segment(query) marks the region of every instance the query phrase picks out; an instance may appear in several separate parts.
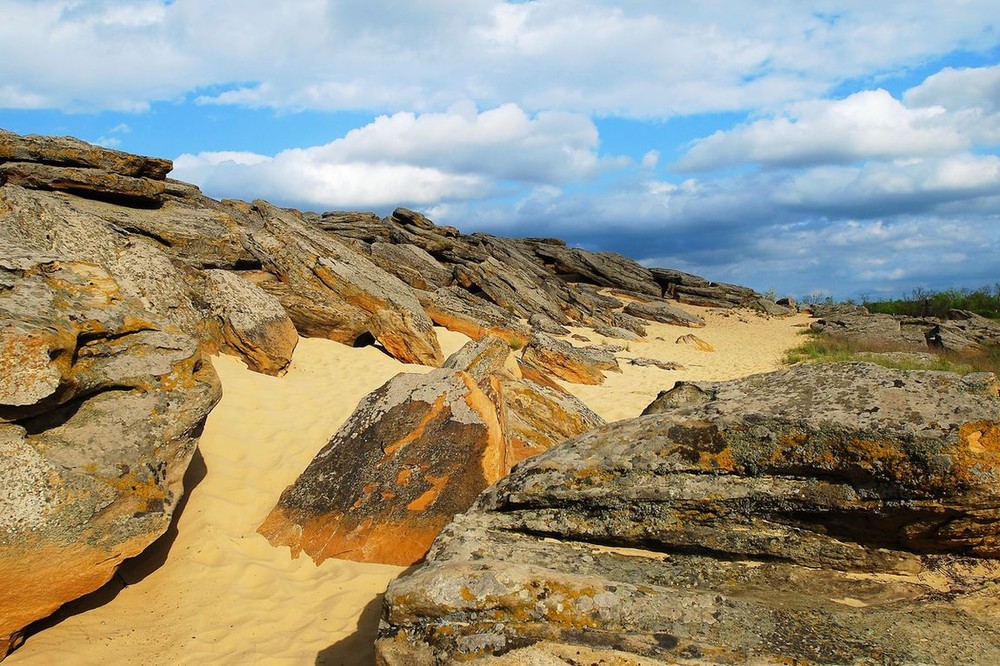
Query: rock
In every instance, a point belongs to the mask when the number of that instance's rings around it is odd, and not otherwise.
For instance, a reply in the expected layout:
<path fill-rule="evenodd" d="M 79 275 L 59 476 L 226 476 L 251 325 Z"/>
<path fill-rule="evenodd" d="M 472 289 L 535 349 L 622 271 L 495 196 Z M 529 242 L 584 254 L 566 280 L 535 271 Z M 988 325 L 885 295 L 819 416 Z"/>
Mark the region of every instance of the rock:
<path fill-rule="evenodd" d="M 371 337 L 378 341 L 392 356 L 404 362 L 439 366 L 443 359 L 432 324 L 409 287 L 329 235 L 313 229 L 293 211 L 277 208 L 263 201 L 256 201 L 249 213 L 247 246 L 267 272 L 277 276 L 277 280 L 260 282 L 260 286 L 278 298 L 300 332 L 309 336 L 329 338 L 346 344 L 353 344 Z"/>
<path fill-rule="evenodd" d="M 752 308 L 773 316 L 789 316 L 796 313 L 794 309 L 782 306 L 766 298 L 758 298 L 753 301 Z"/>
<path fill-rule="evenodd" d="M 144 206 L 159 206 L 166 188 L 162 181 L 124 176 L 103 170 L 68 167 L 56 167 L 42 164 L 22 163 L 0 163 L 0 184 L 11 184 L 33 189 L 54 190 L 61 190 L 127 205 Z"/>
<path fill-rule="evenodd" d="M 620 339 L 624 340 L 635 341 L 641 340 L 641 337 L 637 334 L 630 330 L 603 325 L 596 325 L 593 330 L 598 334 L 607 337 Z"/>
<path fill-rule="evenodd" d="M 567 282 L 582 282 L 595 285 L 620 289 L 630 292 L 658 297 L 662 296 L 662 290 L 653 277 L 651 271 L 633 260 L 618 254 L 605 252 L 592 252 L 555 243 L 548 240 L 522 239 L 521 242 L 557 276 Z"/>
<path fill-rule="evenodd" d="M 664 302 L 647 303 L 633 302 L 625 306 L 624 313 L 635 317 L 678 326 L 697 327 L 705 327 L 705 322 L 702 318 Z"/>
<path fill-rule="evenodd" d="M 452 271 L 447 269 L 423 249 L 415 245 L 375 242 L 370 245 L 371 260 L 384 270 L 394 275 L 413 288 L 430 291 L 449 285 L 452 281 Z"/>
<path fill-rule="evenodd" d="M 729 308 L 750 306 L 761 295 L 751 289 L 736 285 L 712 282 L 701 277 L 675 270 L 662 268 L 652 268 L 651 272 L 655 281 L 661 286 L 663 298 L 672 298 L 682 303 L 696 306 Z"/>
<path fill-rule="evenodd" d="M 140 552 L 166 530 L 183 489 L 182 479 L 206 416 L 221 396 L 221 387 L 197 340 L 179 332 L 136 300 L 126 297 L 116 280 L 99 265 L 22 253 L 7 245 L 0 254 L 0 474 L 3 482 L 0 500 L 0 573 L 4 581 L 0 595 L 0 656 L 17 644 L 24 626 L 53 612 L 62 604 L 97 589 L 110 579 L 119 563 Z"/>
<path fill-rule="evenodd" d="M 674 411 L 682 408 L 695 407 L 703 404 L 713 399 L 715 394 L 710 390 L 702 389 L 697 384 L 681 381 L 677 381 L 672 389 L 659 392 L 658 396 L 645 408 L 640 416 Z"/>
<path fill-rule="evenodd" d="M 442 527 L 457 513 L 466 510 L 485 487 L 508 473 L 510 466 L 602 421 L 571 396 L 523 379 L 505 341 L 489 336 L 458 351 L 441 368 L 426 375 L 400 374 L 366 397 L 338 433 L 285 492 L 259 530 L 274 545 L 289 545 L 294 557 L 304 550 L 318 563 L 329 557 L 407 566 L 421 559 Z"/>
<path fill-rule="evenodd" d="M 709 352 L 714 352 L 715 350 L 711 344 L 692 334 L 687 334 L 677 338 L 675 342 L 677 344 L 683 344 L 691 346 L 700 351 Z"/>
<path fill-rule="evenodd" d="M 629 364 L 641 367 L 657 367 L 661 369 L 670 371 L 685 370 L 685 366 L 677 363 L 641 357 L 637 357 L 629 360 Z"/>
<path fill-rule="evenodd" d="M 532 329 L 551 335 L 570 335 L 570 331 L 544 314 L 538 313 L 532 315 L 528 318 L 528 322 Z"/>
<path fill-rule="evenodd" d="M 798 312 L 798 304 L 795 298 L 789 297 L 783 297 L 774 302 L 779 306 L 784 307 L 794 312 Z"/>
<path fill-rule="evenodd" d="M 536 333 L 524 350 L 522 356 L 524 360 L 546 371 L 559 378 L 572 383 L 595 385 L 604 383 L 604 376 L 597 361 L 585 352 L 569 343 L 541 333 Z"/>
<path fill-rule="evenodd" d="M 139 156 L 93 145 L 71 137 L 57 137 L 33 135 L 22 136 L 0 129 L 0 163 L 11 162 L 25 162 L 59 166 L 97 169 L 130 177 L 163 180 L 173 167 L 171 160 Z"/>
<path fill-rule="evenodd" d="M 427 314 L 434 323 L 450 330 L 462 333 L 476 341 L 488 336 L 502 337 L 513 349 L 521 349 L 531 337 L 531 330 L 508 312 L 478 297 L 459 287 L 453 286 L 439 289 L 429 293 L 425 292 L 418 295 L 422 306 Z"/>
<path fill-rule="evenodd" d="M 243 358 L 251 370 L 271 375 L 281 375 L 290 362 L 299 338 L 293 324 L 278 300 L 252 283 L 231 272 L 222 270 L 209 270 L 204 272 L 206 277 L 205 298 L 216 314 L 222 330 L 220 336 L 232 353 Z"/>
<path fill-rule="evenodd" d="M 904 320 L 890 315 L 875 313 L 877 314 L 846 314 L 817 319 L 810 324 L 810 329 L 815 333 L 821 333 L 835 337 L 855 341 L 858 345 L 876 348 L 894 347 L 915 351 L 926 350 L 928 346 L 928 334 L 932 333 L 936 327 L 936 323 L 923 320 Z"/>
<path fill-rule="evenodd" d="M 423 565 L 389 584 L 376 651 L 403 663 L 405 654 L 468 662 L 531 647 L 546 658 L 574 648 L 666 663 L 993 663 L 1000 659 L 1000 607 L 994 602 L 1000 586 L 1000 512 L 996 511 L 1000 482 L 1000 386 L 994 376 L 892 371 L 866 364 L 798 366 L 785 371 L 697 387 L 664 411 L 599 427 L 520 465 L 442 532 Z"/>

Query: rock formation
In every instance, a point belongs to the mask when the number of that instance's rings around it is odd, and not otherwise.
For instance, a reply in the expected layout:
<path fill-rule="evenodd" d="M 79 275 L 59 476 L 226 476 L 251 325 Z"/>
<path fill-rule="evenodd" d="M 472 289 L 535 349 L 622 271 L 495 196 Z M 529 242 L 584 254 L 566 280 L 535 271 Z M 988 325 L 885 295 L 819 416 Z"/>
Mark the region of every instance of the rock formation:
<path fill-rule="evenodd" d="M 574 397 L 523 378 L 507 343 L 493 336 L 471 342 L 447 360 L 444 367 L 427 375 L 402 373 L 365 398 L 341 429 L 286 491 L 259 530 L 273 545 L 290 545 L 294 557 L 304 551 L 318 563 L 329 557 L 407 565 L 421 559 L 442 527 L 456 514 L 467 509 L 484 488 L 506 475 L 512 465 L 603 422 Z"/>
<path fill-rule="evenodd" d="M 379 664 L 429 664 L 506 654 L 538 664 L 588 656 L 588 663 L 899 663 L 995 663 L 999 660 L 1000 518 L 1000 387 L 995 376 L 893 371 L 866 364 L 803 366 L 725 383 L 685 385 L 655 413 L 603 426 L 521 464 L 441 533 L 424 565 L 390 584 L 377 649 Z"/>
<path fill-rule="evenodd" d="M 108 581 L 119 563 L 140 552 L 166 530 L 183 489 L 182 480 L 204 420 L 221 395 L 221 386 L 197 342 L 126 294 L 114 277 L 96 264 L 34 255 L 4 243 L 0 262 L 0 515 L 5 516 L 0 526 L 0 656 L 17 643 L 23 626 L 54 611 L 63 603 L 92 591 Z"/>
<path fill-rule="evenodd" d="M 826 311 L 812 323 L 810 329 L 814 332 L 851 340 L 861 345 L 875 348 L 908 349 L 914 351 L 931 349 L 962 353 L 981 351 L 986 348 L 1000 346 L 1000 323 L 971 312 L 956 310 L 949 311 L 947 319 L 941 320 L 935 317 L 918 318 L 869 312 L 863 308 Z"/>

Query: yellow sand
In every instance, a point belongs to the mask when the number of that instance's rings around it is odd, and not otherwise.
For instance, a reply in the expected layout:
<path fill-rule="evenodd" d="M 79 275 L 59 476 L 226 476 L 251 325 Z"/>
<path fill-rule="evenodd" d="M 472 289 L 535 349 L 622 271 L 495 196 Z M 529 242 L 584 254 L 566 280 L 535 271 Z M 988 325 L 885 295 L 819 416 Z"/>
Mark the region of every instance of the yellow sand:
<path fill-rule="evenodd" d="M 343 422 L 363 396 L 400 371 L 427 371 L 419 366 L 403 366 L 374 348 L 353 349 L 327 341 L 302 339 L 286 376 L 276 379 L 247 371 L 239 360 L 224 356 L 213 359 L 226 393 L 211 415 L 199 444 L 206 474 L 189 493 L 172 543 L 164 543 L 121 573 L 130 584 L 101 606 L 94 599 L 70 608 L 81 611 L 30 637 L 6 662 L 12 665 L 225 664 L 371 664 L 371 646 L 380 613 L 381 593 L 402 568 L 327 559 L 319 568 L 307 556 L 292 561 L 287 548 L 273 548 L 255 530 L 281 494 Z M 698 309 L 709 326 L 695 330 L 663 325 L 650 326 L 648 341 L 630 343 L 620 357 L 644 356 L 683 363 L 687 371 L 670 371 L 626 365 L 601 387 L 567 386 L 608 421 L 638 415 L 657 393 L 679 379 L 721 379 L 777 369 L 782 351 L 798 344 L 803 317 L 770 320 L 748 313 L 723 315 Z M 716 347 L 716 352 L 702 352 L 674 343 L 677 337 L 692 332 Z M 468 339 L 438 328 L 446 355 L 457 349 Z M 109 588 L 99 596 L 102 603 L 116 592 Z M 605 341 L 587 330 L 594 344 Z"/>

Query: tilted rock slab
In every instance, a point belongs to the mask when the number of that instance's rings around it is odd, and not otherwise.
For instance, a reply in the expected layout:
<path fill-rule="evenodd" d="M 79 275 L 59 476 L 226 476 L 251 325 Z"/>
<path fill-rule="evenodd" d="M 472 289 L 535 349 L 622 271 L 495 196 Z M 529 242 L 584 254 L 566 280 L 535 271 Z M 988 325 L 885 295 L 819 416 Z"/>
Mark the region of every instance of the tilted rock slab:
<path fill-rule="evenodd" d="M 647 303 L 633 302 L 627 304 L 624 309 L 624 313 L 639 318 L 673 325 L 689 327 L 705 327 L 705 320 L 678 307 L 662 302 L 655 302 Z"/>
<path fill-rule="evenodd" d="M 135 300 L 125 298 L 113 276 L 94 264 L 19 254 L 7 246 L 0 258 L 0 517 L 0 657 L 18 643 L 24 626 L 53 612 L 62 604 L 95 590 L 109 580 L 119 563 L 140 552 L 166 530 L 183 489 L 182 481 L 206 416 L 221 396 L 221 386 L 210 364 L 204 361 L 198 341 L 161 321 Z"/>
<path fill-rule="evenodd" d="M 866 364 L 808 366 L 717 384 L 685 385 L 664 411 L 600 427 L 518 466 L 442 532 L 422 566 L 389 585 L 377 649 L 378 664 L 490 663 L 486 657 L 529 650 L 535 660 L 587 651 L 592 663 L 630 655 L 667 663 L 992 664 L 1000 660 L 1000 445 L 1000 387 L 995 376 L 893 371 Z"/>
<path fill-rule="evenodd" d="M 364 257 L 323 232 L 308 225 L 295 211 L 278 208 L 258 199 L 246 212 L 250 220 L 246 243 L 262 265 L 275 279 L 258 283 L 261 287 L 278 298 L 301 334 L 314 337 L 324 337 L 350 345 L 369 336 L 373 337 L 394 357 L 404 362 L 440 366 L 443 358 L 431 320 L 425 313 L 411 288 Z"/>
<path fill-rule="evenodd" d="M 294 557 L 304 551 L 318 563 L 329 557 L 402 565 L 419 562 L 440 530 L 456 514 L 466 510 L 485 487 L 506 475 L 513 464 L 603 422 L 573 397 L 519 377 L 519 371 L 506 342 L 494 337 L 475 343 L 470 343 L 447 360 L 445 366 L 426 375 L 402 373 L 366 397 L 341 429 L 286 491 L 258 531 L 276 546 L 290 545 Z"/>
<path fill-rule="evenodd" d="M 536 333 L 523 351 L 522 356 L 525 361 L 550 373 L 566 382 L 590 385 L 602 384 L 606 380 L 601 368 L 611 369 L 608 364 L 597 359 L 586 351 L 567 342 L 543 333 Z M 613 367 L 617 368 L 617 362 Z"/>

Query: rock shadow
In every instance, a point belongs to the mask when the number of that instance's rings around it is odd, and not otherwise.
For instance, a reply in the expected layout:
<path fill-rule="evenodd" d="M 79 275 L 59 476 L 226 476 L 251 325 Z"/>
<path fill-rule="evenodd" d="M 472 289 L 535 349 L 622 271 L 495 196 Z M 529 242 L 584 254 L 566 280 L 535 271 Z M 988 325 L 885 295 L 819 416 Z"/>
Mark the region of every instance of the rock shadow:
<path fill-rule="evenodd" d="M 380 594 L 366 605 L 359 616 L 357 631 L 345 638 L 325 648 L 318 653 L 315 660 L 315 666 L 371 666 L 374 662 L 374 645 L 377 635 L 384 594 Z"/>

